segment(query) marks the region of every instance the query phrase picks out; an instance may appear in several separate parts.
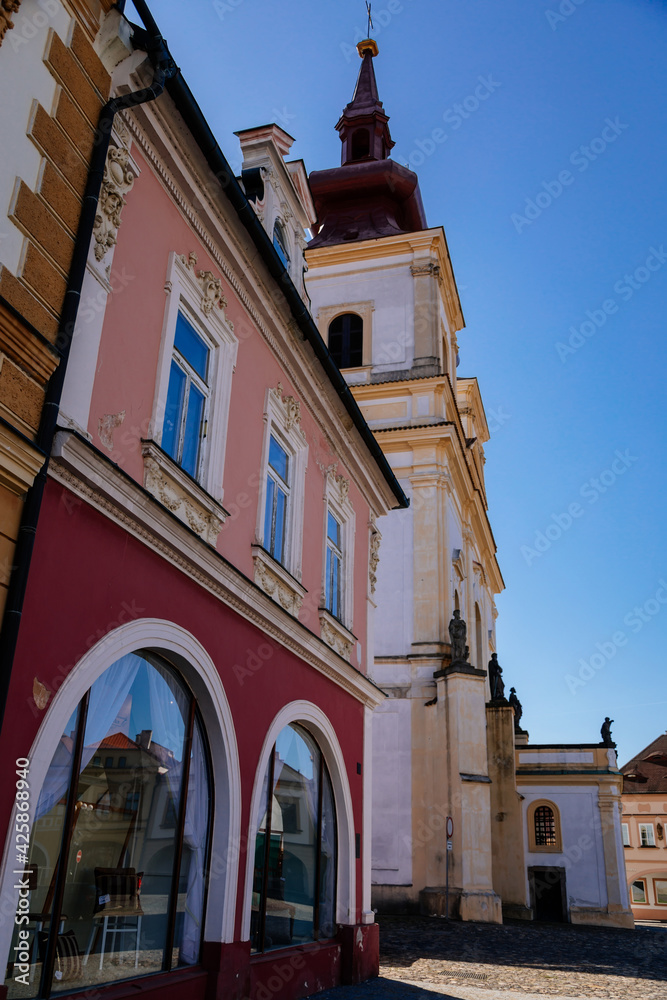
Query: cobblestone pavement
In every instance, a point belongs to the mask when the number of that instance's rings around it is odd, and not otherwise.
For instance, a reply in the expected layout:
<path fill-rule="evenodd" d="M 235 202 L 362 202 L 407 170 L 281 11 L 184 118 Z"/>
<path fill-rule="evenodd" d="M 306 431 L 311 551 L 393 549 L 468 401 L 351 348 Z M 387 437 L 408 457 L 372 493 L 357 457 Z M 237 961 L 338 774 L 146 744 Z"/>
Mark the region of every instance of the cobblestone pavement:
<path fill-rule="evenodd" d="M 319 994 L 316 1000 L 544 1000 L 588 1000 L 593 997 L 609 1000 L 667 1000 L 667 925 L 641 926 L 632 931 L 538 924 L 519 922 L 500 925 L 447 922 L 436 918 L 416 917 L 401 918 L 381 917 L 380 922 L 380 978 L 352 987 L 343 987 Z"/>
<path fill-rule="evenodd" d="M 531 997 L 602 998 L 606 1000 L 667 1000 L 667 925 L 639 926 L 632 930 L 610 929 L 517 922 L 498 925 L 451 922 L 425 917 L 384 917 L 380 919 L 381 976 L 445 992 L 452 986 L 451 995 L 469 1000 L 490 1000 L 494 994 L 506 1000 Z"/>

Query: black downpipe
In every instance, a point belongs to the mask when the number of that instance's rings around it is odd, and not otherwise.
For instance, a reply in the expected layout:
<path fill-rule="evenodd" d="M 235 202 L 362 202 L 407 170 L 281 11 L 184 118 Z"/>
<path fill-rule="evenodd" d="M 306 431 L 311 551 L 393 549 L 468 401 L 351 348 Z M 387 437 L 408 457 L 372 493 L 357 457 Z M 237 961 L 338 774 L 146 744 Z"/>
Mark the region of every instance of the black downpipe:
<path fill-rule="evenodd" d="M 49 461 L 55 435 L 60 404 L 99 198 L 114 117 L 118 111 L 154 100 L 163 92 L 166 78 L 174 68 L 164 42 L 158 32 L 151 36 L 146 35 L 147 50 L 154 67 L 154 77 L 150 86 L 108 101 L 100 113 L 87 179 L 56 344 L 60 361 L 48 384 L 39 428 L 33 445 L 47 457 L 27 494 L 16 544 L 0 638 L 0 728 L 3 721 L 15 652 L 17 644 L 37 525 L 46 484 Z"/>
<path fill-rule="evenodd" d="M 397 500 L 397 507 L 407 507 L 409 503 L 398 483 L 381 448 L 369 428 L 345 380 L 330 354 L 309 311 L 300 296 L 275 249 L 271 240 L 237 181 L 204 116 L 181 73 L 178 69 L 167 81 L 166 89 L 222 188 L 252 239 L 271 274 L 279 284 L 294 318 L 305 338 L 309 342 L 344 404 L 352 420 Z M 159 30 L 145 0 L 133 0 L 133 4 L 148 32 L 159 35 Z"/>

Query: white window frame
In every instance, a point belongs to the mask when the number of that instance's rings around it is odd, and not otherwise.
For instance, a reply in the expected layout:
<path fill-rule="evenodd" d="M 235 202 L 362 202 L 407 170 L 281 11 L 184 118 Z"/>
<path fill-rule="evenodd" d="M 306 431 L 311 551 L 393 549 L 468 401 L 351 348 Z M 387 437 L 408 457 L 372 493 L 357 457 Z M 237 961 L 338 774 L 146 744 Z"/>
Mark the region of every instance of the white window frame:
<path fill-rule="evenodd" d="M 321 609 L 331 615 L 326 606 L 326 559 L 328 544 L 327 538 L 328 512 L 332 513 L 340 525 L 341 533 L 341 615 L 337 620 L 347 629 L 351 631 L 353 627 L 354 607 L 354 562 L 355 530 L 355 512 L 348 495 L 350 482 L 330 468 L 326 473 L 324 501 L 322 564 L 322 602 Z"/>
<path fill-rule="evenodd" d="M 622 837 L 622 842 L 624 847 L 631 847 L 629 828 L 629 823 L 621 823 Z"/>
<path fill-rule="evenodd" d="M 209 394 L 204 416 L 207 421 L 207 433 L 202 441 L 197 483 L 220 504 L 224 495 L 223 478 L 233 371 L 236 363 L 238 344 L 232 325 L 226 318 L 224 309 L 210 298 L 208 277 L 212 275 L 197 268 L 195 255 L 186 258 L 172 251 L 169 258 L 165 289 L 167 300 L 164 318 L 153 408 L 149 436 L 161 445 L 177 319 L 180 311 L 210 349 L 208 380 Z"/>
<path fill-rule="evenodd" d="M 300 407 L 293 397 L 283 393 L 282 387 L 279 382 L 277 388 L 267 388 L 265 397 L 264 420 L 265 424 L 261 457 L 258 505 L 255 538 L 255 544 L 264 548 L 268 554 L 263 535 L 267 492 L 267 479 L 269 475 L 269 448 L 272 435 L 287 453 L 291 469 L 288 474 L 290 491 L 287 504 L 285 538 L 282 566 L 293 577 L 300 582 L 302 578 L 302 551 L 305 484 L 308 456 L 308 443 L 300 424 Z"/>
<path fill-rule="evenodd" d="M 639 831 L 640 847 L 655 847 L 655 831 L 652 823 L 639 823 Z"/>
<path fill-rule="evenodd" d="M 648 905 L 648 886 L 646 878 L 639 878 L 633 880 L 630 884 L 630 895 L 631 903 L 638 905 Z M 643 901 L 639 900 L 635 900 L 633 894 L 636 882 L 642 882 L 644 886 L 643 893 L 644 897 Z"/>

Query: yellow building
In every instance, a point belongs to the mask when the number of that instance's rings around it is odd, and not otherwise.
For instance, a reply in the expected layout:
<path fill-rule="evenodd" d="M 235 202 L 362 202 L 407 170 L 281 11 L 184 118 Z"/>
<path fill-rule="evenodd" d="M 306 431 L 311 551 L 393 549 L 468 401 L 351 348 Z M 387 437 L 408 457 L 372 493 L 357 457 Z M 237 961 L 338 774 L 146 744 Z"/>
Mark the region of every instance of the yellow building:
<path fill-rule="evenodd" d="M 15 0 L 0 5 L 0 56 L 4 79 L 11 80 L 11 99 L 6 91 L 0 115 L 3 154 L 0 158 L 0 189 L 3 193 L 0 223 L 0 617 L 5 608 L 10 580 L 13 575 L 11 607 L 3 625 L 2 659 L 9 666 L 21 611 L 22 594 L 39 505 L 38 499 L 21 532 L 26 497 L 44 463 L 50 444 L 42 422 L 48 383 L 58 366 L 69 335 L 61 323 L 84 191 L 99 117 L 110 90 L 111 76 L 92 44 L 112 4 L 111 0 Z M 113 53 L 106 61 L 111 69 Z"/>

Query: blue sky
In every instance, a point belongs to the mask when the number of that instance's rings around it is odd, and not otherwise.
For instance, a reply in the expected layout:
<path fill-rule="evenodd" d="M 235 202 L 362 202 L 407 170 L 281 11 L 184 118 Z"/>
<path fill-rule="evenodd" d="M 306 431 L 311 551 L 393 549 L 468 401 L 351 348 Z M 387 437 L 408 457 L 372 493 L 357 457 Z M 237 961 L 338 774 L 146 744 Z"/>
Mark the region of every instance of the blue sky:
<path fill-rule="evenodd" d="M 378 83 L 396 145 L 392 155 L 417 169 L 429 224 L 445 226 L 467 326 L 459 336 L 462 376 L 478 376 L 493 434 L 487 446 L 486 474 L 491 519 L 507 589 L 499 599 L 498 649 L 506 680 L 517 687 L 532 742 L 597 742 L 603 716 L 610 715 L 623 762 L 666 729 L 667 557 L 665 542 L 665 292 L 667 288 L 667 105 L 664 98 L 667 3 L 657 0 L 375 0 Z M 235 130 L 275 120 L 297 138 L 291 155 L 303 158 L 309 171 L 341 162 L 335 123 L 352 93 L 359 63 L 353 44 L 366 33 L 363 0 L 221 0 L 191 3 L 187 19 L 175 0 L 152 4 L 164 35 L 233 167 L 241 167 Z"/>

